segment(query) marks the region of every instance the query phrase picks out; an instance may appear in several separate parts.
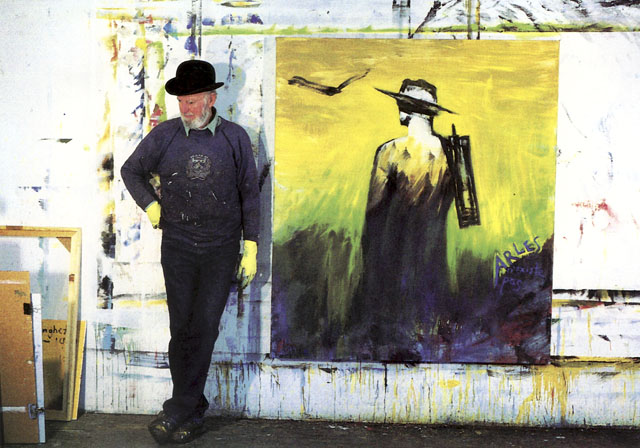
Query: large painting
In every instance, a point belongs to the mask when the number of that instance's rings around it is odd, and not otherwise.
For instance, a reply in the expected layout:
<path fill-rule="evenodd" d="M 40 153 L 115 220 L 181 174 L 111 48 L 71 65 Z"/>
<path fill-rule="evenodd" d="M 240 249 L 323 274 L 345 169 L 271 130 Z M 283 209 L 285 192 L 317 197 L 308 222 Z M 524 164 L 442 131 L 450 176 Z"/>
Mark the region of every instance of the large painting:
<path fill-rule="evenodd" d="M 405 362 L 475 362 L 537 364 L 549 361 L 558 73 L 558 43 L 549 41 L 484 41 L 286 38 L 277 40 L 275 181 L 272 319 L 272 356 L 285 359 Z"/>

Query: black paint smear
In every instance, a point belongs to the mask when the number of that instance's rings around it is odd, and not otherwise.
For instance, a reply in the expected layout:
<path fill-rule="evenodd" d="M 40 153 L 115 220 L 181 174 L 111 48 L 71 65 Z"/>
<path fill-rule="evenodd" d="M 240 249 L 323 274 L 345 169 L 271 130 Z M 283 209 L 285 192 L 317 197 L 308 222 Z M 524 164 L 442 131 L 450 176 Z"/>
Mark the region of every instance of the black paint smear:
<path fill-rule="evenodd" d="M 263 186 L 270 172 L 271 162 L 269 162 L 264 165 L 259 177 L 259 188 L 261 192 L 263 187 Z"/>
<path fill-rule="evenodd" d="M 366 70 L 363 74 L 353 76 L 349 78 L 336 87 L 320 84 L 316 82 L 307 80 L 303 77 L 297 76 L 292 77 L 287 83 L 291 85 L 297 85 L 301 87 L 309 88 L 327 96 L 332 96 L 341 93 L 344 88 L 355 81 L 364 78 L 368 74 L 370 70 Z"/>
<path fill-rule="evenodd" d="M 102 161 L 101 165 L 101 169 L 107 174 L 107 178 L 110 182 L 114 180 L 114 162 L 113 153 L 111 153 L 106 155 Z"/>
<path fill-rule="evenodd" d="M 274 266 L 273 273 L 273 294 L 277 299 L 272 302 L 272 352 L 278 357 L 293 359 L 335 360 L 340 356 L 336 354 L 336 348 L 344 330 L 337 313 L 330 313 L 329 299 L 335 304 L 347 301 L 351 293 L 348 286 L 343 289 L 341 297 L 329 297 L 328 287 L 332 281 L 348 285 L 344 279 L 348 271 L 352 249 L 350 241 L 343 232 L 330 231 L 326 226 L 314 226 L 296 231 L 289 241 L 282 244 L 274 244 L 273 251 Z"/>
<path fill-rule="evenodd" d="M 68 143 L 73 139 L 71 138 L 61 138 L 57 139 L 45 138 L 41 138 L 40 141 L 54 140 L 59 143 L 64 143 L 64 144 Z"/>
<path fill-rule="evenodd" d="M 32 309 L 32 305 L 29 303 L 23 303 L 23 311 L 25 315 L 32 315 L 33 311 Z"/>
<path fill-rule="evenodd" d="M 600 4 L 603 7 L 609 7 L 630 6 L 640 6 L 640 0 L 611 0 L 607 1 L 601 1 Z"/>
<path fill-rule="evenodd" d="M 392 7 L 394 9 L 401 9 L 410 8 L 411 6 L 411 1 L 409 0 L 393 0 Z"/>
<path fill-rule="evenodd" d="M 439 0 L 435 0 L 431 8 L 424 19 L 422 23 L 418 26 L 414 32 L 409 34 L 409 39 L 413 38 L 415 34 L 422 31 L 426 24 L 436 16 L 438 11 L 443 6 Z"/>
<path fill-rule="evenodd" d="M 110 258 L 115 259 L 115 252 L 116 236 L 114 232 L 114 227 L 113 223 L 115 215 L 111 214 L 105 218 L 105 229 L 101 233 L 101 237 L 103 250 L 106 256 Z"/>
<path fill-rule="evenodd" d="M 534 27 L 537 31 L 542 31 L 539 24 L 538 24 L 534 15 L 531 11 L 527 9 L 520 5 L 513 5 L 513 7 L 518 9 L 522 11 L 527 17 L 531 22 Z"/>
<path fill-rule="evenodd" d="M 600 302 L 605 306 L 611 305 L 616 303 L 616 299 L 640 300 L 640 290 L 617 290 L 595 289 L 569 290 L 571 289 L 553 289 L 554 293 L 559 294 L 570 294 L 576 302 L 588 300 L 591 301 L 594 299 Z M 582 298 L 586 295 L 586 299 Z"/>
<path fill-rule="evenodd" d="M 98 298 L 102 300 L 101 309 L 113 309 L 113 293 L 114 285 L 112 281 L 109 276 L 104 276 L 100 281 L 98 287 Z"/>

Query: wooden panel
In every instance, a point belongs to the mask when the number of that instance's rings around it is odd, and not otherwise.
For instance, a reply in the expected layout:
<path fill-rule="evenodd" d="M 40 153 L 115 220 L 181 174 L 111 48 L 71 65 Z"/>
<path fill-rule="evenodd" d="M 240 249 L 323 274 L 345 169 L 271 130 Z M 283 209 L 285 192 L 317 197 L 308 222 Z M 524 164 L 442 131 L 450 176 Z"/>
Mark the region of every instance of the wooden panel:
<path fill-rule="evenodd" d="M 64 409 L 64 397 L 66 370 L 67 336 L 68 326 L 65 320 L 44 319 L 42 325 L 43 360 L 44 368 L 45 407 L 48 419 L 65 419 Z M 71 419 L 77 419 L 78 405 L 81 382 L 82 363 L 84 354 L 84 344 L 86 332 L 86 321 L 78 323 L 77 342 L 77 357 L 74 374 L 74 393 Z"/>
<path fill-rule="evenodd" d="M 45 399 L 45 408 L 48 414 L 54 411 L 63 409 L 65 368 L 65 360 L 67 324 L 66 320 L 55 320 L 45 319 L 43 322 L 42 334 L 43 348 L 43 356 Z"/>
<path fill-rule="evenodd" d="M 2 407 L 3 438 L 5 443 L 39 443 L 38 420 L 29 418 L 29 404 L 36 405 L 35 365 L 34 356 L 29 277 L 29 272 L 0 272 L 0 326 L 0 403 Z"/>

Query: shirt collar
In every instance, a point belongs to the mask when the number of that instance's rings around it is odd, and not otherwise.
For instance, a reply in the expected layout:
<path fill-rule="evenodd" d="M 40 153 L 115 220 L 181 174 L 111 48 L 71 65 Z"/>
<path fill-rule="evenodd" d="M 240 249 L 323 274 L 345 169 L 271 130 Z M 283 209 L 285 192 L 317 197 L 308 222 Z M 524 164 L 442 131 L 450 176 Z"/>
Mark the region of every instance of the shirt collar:
<path fill-rule="evenodd" d="M 220 122 L 220 118 L 215 108 L 213 108 L 214 117 L 213 118 L 209 123 L 209 124 L 202 129 L 201 130 L 208 130 L 213 134 L 211 135 L 215 136 L 216 130 L 217 127 Z M 191 130 L 193 130 L 188 127 L 182 122 L 186 134 L 188 137 Z"/>

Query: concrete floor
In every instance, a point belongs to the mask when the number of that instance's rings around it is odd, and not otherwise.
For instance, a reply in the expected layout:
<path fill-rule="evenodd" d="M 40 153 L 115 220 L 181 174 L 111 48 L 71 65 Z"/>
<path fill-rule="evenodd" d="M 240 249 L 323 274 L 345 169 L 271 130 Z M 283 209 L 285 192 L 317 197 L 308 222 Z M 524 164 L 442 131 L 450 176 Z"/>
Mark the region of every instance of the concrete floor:
<path fill-rule="evenodd" d="M 195 447 L 271 447 L 275 448 L 340 447 L 391 447 L 395 448 L 434 447 L 459 448 L 463 447 L 502 448 L 509 447 L 608 448 L 640 446 L 640 430 L 614 428 L 564 429 L 496 427 L 473 427 L 352 423 L 343 423 L 323 421 L 305 421 L 257 420 L 229 418 L 209 418 L 207 422 L 208 432 L 198 439 L 184 446 Z M 47 443 L 39 446 L 73 448 L 79 447 L 102 448 L 116 447 L 121 448 L 133 447 L 140 448 L 157 446 L 147 431 L 146 425 L 152 417 L 136 415 L 84 414 L 77 421 L 67 422 L 47 421 L 46 428 Z M 35 445 L 9 445 L 13 447 L 32 447 Z"/>

